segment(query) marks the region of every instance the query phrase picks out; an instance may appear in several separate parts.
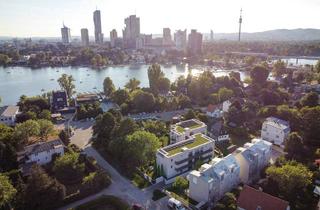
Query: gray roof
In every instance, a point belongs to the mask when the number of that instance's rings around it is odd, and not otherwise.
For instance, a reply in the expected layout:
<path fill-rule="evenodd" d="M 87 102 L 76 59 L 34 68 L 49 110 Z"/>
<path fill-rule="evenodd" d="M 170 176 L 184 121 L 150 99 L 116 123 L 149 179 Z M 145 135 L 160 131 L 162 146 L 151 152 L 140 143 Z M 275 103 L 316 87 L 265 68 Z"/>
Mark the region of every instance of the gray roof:
<path fill-rule="evenodd" d="M 56 139 L 56 140 L 45 142 L 41 142 L 25 147 L 24 152 L 25 155 L 29 155 L 37 153 L 40 153 L 45 151 L 49 151 L 60 145 L 63 146 L 63 144 L 61 140 L 60 139 Z"/>
<path fill-rule="evenodd" d="M 15 115 L 19 110 L 19 106 L 10 106 L 12 105 L 8 106 L 0 107 L 0 115 L 6 117 L 11 117 Z"/>

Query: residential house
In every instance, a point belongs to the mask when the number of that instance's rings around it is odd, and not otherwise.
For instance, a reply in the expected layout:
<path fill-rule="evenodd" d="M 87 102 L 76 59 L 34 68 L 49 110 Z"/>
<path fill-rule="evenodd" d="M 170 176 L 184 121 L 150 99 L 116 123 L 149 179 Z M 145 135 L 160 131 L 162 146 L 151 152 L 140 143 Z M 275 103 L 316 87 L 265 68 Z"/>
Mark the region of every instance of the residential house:
<path fill-rule="evenodd" d="M 261 134 L 261 138 L 264 140 L 268 141 L 280 146 L 283 146 L 285 141 L 289 135 L 290 131 L 290 129 L 289 122 L 273 117 L 268 117 L 264 122 L 262 126 Z"/>
<path fill-rule="evenodd" d="M 199 133 L 191 136 L 186 140 L 180 141 L 176 143 L 169 145 L 158 150 L 156 154 L 156 159 L 157 165 L 161 170 L 163 174 L 162 175 L 168 180 L 185 173 L 193 169 L 197 161 L 206 162 L 210 161 L 214 155 L 214 140 L 209 137 Z"/>
<path fill-rule="evenodd" d="M 206 111 L 206 115 L 211 118 L 222 118 L 223 114 L 223 112 L 220 108 L 219 106 L 214 106 L 216 105 L 209 104 Z"/>
<path fill-rule="evenodd" d="M 202 165 L 198 171 L 194 170 L 188 175 L 189 185 L 189 196 L 193 199 L 200 203 L 201 202 L 205 203 L 210 202 L 215 202 L 222 198 L 225 193 L 231 190 L 239 184 L 240 180 L 240 166 L 233 155 L 229 153 L 229 155 L 223 158 L 214 158 L 210 163 Z"/>
<path fill-rule="evenodd" d="M 60 156 L 64 154 L 64 145 L 60 139 L 50 141 L 46 142 L 41 142 L 30 145 L 25 147 L 23 151 L 18 152 L 18 162 L 27 164 L 30 163 L 35 163 L 41 165 L 43 165 L 48 163 L 52 161 L 52 155 L 56 155 Z"/>
<path fill-rule="evenodd" d="M 19 113 L 19 106 L 13 106 L 12 105 L 8 106 L 0 107 L 0 123 L 5 124 L 9 126 L 13 126 L 15 125 L 16 117 Z"/>
<path fill-rule="evenodd" d="M 260 191 L 246 185 L 245 185 L 237 201 L 237 209 L 240 210 L 290 210 L 289 202 Z"/>
<path fill-rule="evenodd" d="M 170 142 L 173 143 L 174 143 L 186 140 L 190 138 L 190 136 L 191 136 L 198 133 L 206 134 L 207 132 L 207 125 L 204 123 L 196 119 L 191 119 L 189 120 L 184 121 L 174 124 L 175 125 L 171 125 L 170 134 Z"/>
<path fill-rule="evenodd" d="M 262 169 L 266 167 L 269 163 L 271 156 L 271 150 L 272 144 L 269 142 L 265 141 L 261 139 L 253 139 L 251 143 L 247 143 L 242 147 L 238 148 L 233 154 L 235 157 L 240 166 L 240 179 L 242 183 L 250 183 L 256 180 L 260 177 L 260 173 Z"/>
<path fill-rule="evenodd" d="M 220 121 L 215 122 L 210 128 L 208 133 L 210 137 L 211 137 L 216 140 L 216 143 L 229 141 L 230 140 L 229 135 L 225 128 L 224 129 L 223 120 L 218 120 Z"/>

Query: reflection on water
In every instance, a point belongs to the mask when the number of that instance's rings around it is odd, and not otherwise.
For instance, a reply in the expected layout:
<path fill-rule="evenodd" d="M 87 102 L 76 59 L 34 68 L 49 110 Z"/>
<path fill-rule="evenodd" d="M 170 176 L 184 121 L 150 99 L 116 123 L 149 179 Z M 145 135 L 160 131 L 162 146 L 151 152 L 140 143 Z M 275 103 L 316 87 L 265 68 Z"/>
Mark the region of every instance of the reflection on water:
<path fill-rule="evenodd" d="M 76 92 L 86 92 L 90 91 L 94 92 L 103 90 L 103 81 L 105 77 L 110 77 L 113 81 L 116 87 L 123 87 L 131 78 L 135 78 L 141 81 L 141 87 L 148 87 L 149 83 L 147 73 L 148 65 L 136 65 L 134 66 L 113 66 L 98 70 L 85 67 L 74 68 L 70 67 L 43 68 L 34 70 L 24 67 L 12 67 L 6 68 L 0 67 L 0 96 L 2 99 L 2 105 L 15 104 L 18 100 L 20 96 L 24 94 L 29 96 L 38 95 L 48 91 L 60 89 L 57 80 L 63 73 L 71 74 L 75 80 Z M 166 66 L 162 66 L 162 69 L 165 74 L 171 81 L 175 81 L 181 75 L 187 76 L 189 71 L 189 67 L 185 65 L 168 65 Z M 215 71 L 214 75 L 218 77 L 228 75 L 229 71 Z M 191 68 L 192 75 L 197 75 L 204 70 L 201 68 Z M 244 79 L 245 73 L 241 72 L 241 78 Z"/>

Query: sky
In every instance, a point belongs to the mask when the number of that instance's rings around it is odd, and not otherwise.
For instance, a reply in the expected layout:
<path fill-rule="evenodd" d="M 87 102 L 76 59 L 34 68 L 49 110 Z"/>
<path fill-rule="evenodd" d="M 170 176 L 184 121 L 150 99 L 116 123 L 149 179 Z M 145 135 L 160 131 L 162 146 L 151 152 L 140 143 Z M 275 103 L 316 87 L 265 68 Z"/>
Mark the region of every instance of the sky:
<path fill-rule="evenodd" d="M 169 27 L 173 31 L 180 29 L 196 29 L 203 33 L 209 33 L 211 29 L 216 33 L 230 33 L 237 32 L 240 9 L 243 8 L 243 23 L 242 27 L 244 32 L 256 32 L 275 29 L 316 28 L 320 28 L 320 0 L 0 0 L 0 36 L 25 37 L 59 37 L 63 21 L 71 30 L 71 35 L 76 36 L 80 35 L 80 28 L 89 28 L 89 35 L 93 37 L 93 11 L 97 8 L 101 10 L 102 22 L 102 29 L 105 37 L 109 37 L 109 32 L 115 28 L 121 37 L 124 26 L 124 18 L 135 13 L 140 19 L 141 33 L 149 33 L 158 34 L 162 33 L 162 28 Z"/>

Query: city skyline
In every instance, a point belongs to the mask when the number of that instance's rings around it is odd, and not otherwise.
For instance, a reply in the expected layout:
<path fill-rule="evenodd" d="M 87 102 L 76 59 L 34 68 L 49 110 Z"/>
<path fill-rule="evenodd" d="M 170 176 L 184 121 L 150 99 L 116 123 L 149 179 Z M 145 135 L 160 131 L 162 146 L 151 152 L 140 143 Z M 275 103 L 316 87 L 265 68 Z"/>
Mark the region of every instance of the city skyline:
<path fill-rule="evenodd" d="M 75 1 L 76 0 L 64 1 L 60 0 L 54 1 L 46 1 L 34 0 L 28 1 L 28 4 L 21 0 L 11 0 L 13 1 L 0 2 L 0 7 L 4 9 L 0 18 L 0 36 L 27 37 L 59 37 L 60 31 L 58 30 L 63 22 L 70 28 L 72 36 L 80 36 L 80 28 L 88 28 L 89 34 L 94 35 L 94 25 L 92 19 L 92 13 L 96 8 L 101 11 L 102 33 L 109 35 L 109 33 L 112 29 L 116 29 L 120 33 L 124 27 L 123 20 L 130 15 L 136 14 L 141 20 L 141 33 L 151 34 L 161 34 L 164 28 L 170 28 L 172 32 L 181 29 L 196 29 L 202 33 L 209 33 L 211 29 L 216 33 L 224 32 L 229 33 L 237 33 L 238 27 L 239 10 L 243 7 L 243 21 L 242 32 L 253 32 L 284 28 L 290 29 L 299 28 L 320 28 L 319 20 L 320 16 L 317 12 L 320 7 L 320 2 L 315 0 L 301 1 L 303 0 L 285 0 L 278 2 L 275 0 L 268 1 L 268 4 L 259 1 L 241 0 L 243 1 L 228 0 L 223 2 L 215 1 L 203 0 L 201 4 L 194 4 L 194 2 L 186 2 L 178 1 L 172 2 L 165 0 L 157 4 L 146 0 L 109 2 L 108 1 L 96 0 L 89 1 L 85 0 Z M 286 16 L 282 14 L 286 8 Z"/>

